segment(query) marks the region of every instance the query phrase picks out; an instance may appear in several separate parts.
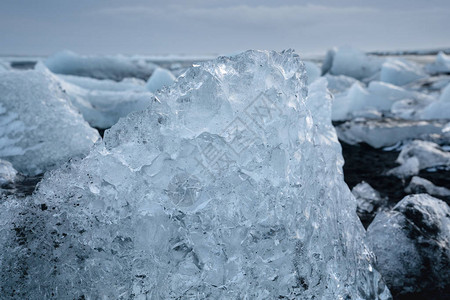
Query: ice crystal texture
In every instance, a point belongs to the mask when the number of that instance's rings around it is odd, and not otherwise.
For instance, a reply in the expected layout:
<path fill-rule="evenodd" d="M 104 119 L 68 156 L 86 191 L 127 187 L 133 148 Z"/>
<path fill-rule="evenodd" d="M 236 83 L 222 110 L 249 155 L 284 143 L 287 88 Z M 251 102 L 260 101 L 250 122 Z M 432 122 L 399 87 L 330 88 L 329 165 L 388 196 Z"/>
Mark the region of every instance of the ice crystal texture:
<path fill-rule="evenodd" d="M 53 172 L 42 181 L 37 191 L 24 205 L 9 199 L 0 210 L 3 231 L 0 236 L 1 292 L 31 299 L 40 299 L 53 296 L 62 299 L 84 298 L 127 299 L 186 299 L 190 298 L 231 299 L 389 299 L 390 295 L 379 274 L 371 266 L 372 257 L 363 243 L 364 230 L 356 215 L 356 202 L 343 179 L 340 146 L 330 120 L 331 100 L 326 91 L 326 79 L 317 80 L 311 85 L 308 99 L 304 66 L 297 55 L 290 51 L 281 52 L 248 51 L 232 57 L 222 57 L 191 68 L 170 87 L 158 92 L 147 110 L 131 114 L 106 131 L 104 142 L 97 145 L 86 158 Z"/>

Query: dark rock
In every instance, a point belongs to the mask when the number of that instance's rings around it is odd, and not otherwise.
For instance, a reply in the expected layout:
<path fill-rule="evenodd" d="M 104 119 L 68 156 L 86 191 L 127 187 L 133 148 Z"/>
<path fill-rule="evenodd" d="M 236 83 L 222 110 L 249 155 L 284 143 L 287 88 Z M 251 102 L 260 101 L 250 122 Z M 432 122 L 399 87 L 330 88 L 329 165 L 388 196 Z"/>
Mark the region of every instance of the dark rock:
<path fill-rule="evenodd" d="M 367 242 L 377 257 L 377 267 L 387 284 L 396 299 L 450 299 L 450 208 L 446 203 L 427 194 L 418 194 L 406 197 L 401 201 L 389 212 L 380 212 L 369 226 L 367 233 Z"/>
<path fill-rule="evenodd" d="M 388 199 L 381 196 L 379 192 L 374 189 L 367 183 L 363 181 L 352 188 L 352 192 L 355 197 L 357 201 L 357 213 L 359 217 L 365 228 L 366 228 L 374 218 L 380 209 L 383 209 L 386 205 Z"/>

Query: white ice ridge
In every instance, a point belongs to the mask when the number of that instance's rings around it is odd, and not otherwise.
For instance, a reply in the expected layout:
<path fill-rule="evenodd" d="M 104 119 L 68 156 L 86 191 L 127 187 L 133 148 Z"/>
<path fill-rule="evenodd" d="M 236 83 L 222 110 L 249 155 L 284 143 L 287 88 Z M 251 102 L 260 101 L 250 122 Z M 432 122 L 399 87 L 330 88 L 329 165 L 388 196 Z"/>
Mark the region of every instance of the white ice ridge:
<path fill-rule="evenodd" d="M 15 170 L 10 162 L 0 159 L 0 188 L 5 185 L 13 183 L 16 179 L 16 177 L 18 172 Z"/>
<path fill-rule="evenodd" d="M 118 81 L 128 77 L 137 77 L 146 81 L 156 67 L 153 63 L 148 62 L 142 59 L 122 56 L 83 56 L 67 50 L 57 53 L 47 58 L 44 63 L 53 73 L 71 75 L 85 76 L 100 79 L 110 79 Z"/>
<path fill-rule="evenodd" d="M 409 184 L 405 189 L 405 192 L 411 194 L 426 193 L 436 197 L 450 197 L 450 189 L 447 188 L 434 185 L 431 181 L 425 179 L 417 176 L 413 176 Z"/>
<path fill-rule="evenodd" d="M 9 64 L 7 62 L 3 61 L 0 60 L 0 72 L 7 71 L 10 69 Z"/>
<path fill-rule="evenodd" d="M 427 71 L 431 74 L 448 73 L 450 73 L 450 57 L 443 52 L 442 51 L 438 53 L 434 62 L 426 66 Z"/>
<path fill-rule="evenodd" d="M 117 122 L 119 118 L 126 116 L 131 112 L 145 109 L 149 104 L 153 95 L 145 88 L 145 82 L 141 80 L 128 78 L 118 82 L 105 79 L 102 80 L 91 78 L 69 75 L 56 75 L 52 73 L 40 62 L 36 65 L 35 69 L 45 73 L 54 80 L 58 82 L 74 106 L 79 110 L 83 117 L 92 127 L 105 129 L 109 128 Z"/>
<path fill-rule="evenodd" d="M 328 73 L 334 75 L 344 75 L 352 77 L 359 80 L 367 80 L 375 76 L 380 72 L 383 59 L 375 56 L 366 55 L 366 54 L 356 49 L 348 47 L 342 47 L 338 48 L 334 48 L 328 51 L 322 66 L 322 74 Z"/>
<path fill-rule="evenodd" d="M 155 92 L 165 86 L 170 86 L 175 80 L 176 79 L 174 75 L 168 70 L 161 68 L 156 68 L 151 76 L 147 82 L 146 87 L 150 92 Z"/>
<path fill-rule="evenodd" d="M 382 65 L 380 73 L 380 81 L 389 83 L 394 84 L 400 86 L 405 85 L 410 83 L 427 77 L 427 75 L 421 66 L 413 62 L 404 59 L 388 58 Z"/>
<path fill-rule="evenodd" d="M 379 148 L 393 146 L 399 143 L 405 143 L 410 140 L 422 138 L 425 139 L 434 136 L 439 136 L 448 141 L 447 125 L 447 121 L 438 120 L 430 121 L 415 121 L 396 119 L 390 119 L 386 118 L 382 120 L 372 120 L 356 119 L 349 121 L 337 126 L 336 130 L 340 140 L 352 145 L 364 142 L 375 148 Z"/>
<path fill-rule="evenodd" d="M 304 61 L 306 73 L 308 79 L 307 80 L 308 85 L 312 84 L 313 82 L 321 76 L 321 70 L 318 65 L 314 62 L 310 61 Z"/>
<path fill-rule="evenodd" d="M 0 73 L 0 157 L 11 162 L 18 171 L 27 175 L 35 175 L 55 167 L 72 158 L 86 155 L 94 143 L 99 137 L 98 132 L 90 127 L 71 104 L 67 96 L 60 88 L 57 81 L 47 74 L 35 71 L 9 71 Z"/>
<path fill-rule="evenodd" d="M 445 151 L 435 143 L 427 141 L 415 140 L 403 147 L 396 161 L 401 165 L 392 169 L 387 173 L 400 177 L 406 177 L 418 174 L 420 170 L 427 169 L 425 168 L 439 167 L 450 168 L 450 152 Z"/>
<path fill-rule="evenodd" d="M 172 84 L 175 79 L 174 75 L 169 71 L 158 67 L 147 82 L 134 78 L 126 78 L 119 82 L 106 79 L 101 80 L 92 78 L 70 75 L 53 74 L 43 63 L 39 62 L 35 67 L 36 70 L 46 73 L 60 84 L 69 97 L 73 105 L 80 111 L 84 118 L 92 127 L 105 129 L 109 128 L 117 122 L 119 118 L 126 116 L 131 112 L 145 109 L 148 105 L 153 95 L 150 91 L 155 91 Z"/>
<path fill-rule="evenodd" d="M 434 98 L 426 94 L 414 91 L 407 90 L 403 88 L 388 83 L 377 81 L 371 81 L 366 89 L 360 82 L 356 82 L 346 91 L 336 95 L 333 105 L 333 120 L 347 120 L 358 116 L 365 112 L 373 110 L 379 112 L 390 112 L 393 116 L 404 119 L 415 119 L 418 110 L 419 111 L 434 101 Z"/>
<path fill-rule="evenodd" d="M 424 109 L 420 114 L 422 119 L 450 119 L 450 83 L 444 88 L 442 89 L 441 94 L 438 101 L 433 102 Z"/>
<path fill-rule="evenodd" d="M 146 110 L 129 114 L 107 131 L 103 142 L 97 144 L 88 156 L 48 175 L 31 198 L 17 202 L 12 199 L 0 205 L 0 289 L 3 295 L 18 294 L 27 299 L 59 298 L 154 299 L 196 298 L 203 299 L 390 299 L 390 295 L 379 274 L 372 266 L 372 256 L 363 243 L 364 230 L 356 215 L 356 202 L 343 179 L 340 146 L 331 123 L 331 100 L 327 93 L 325 79 L 315 80 L 307 96 L 305 69 L 298 55 L 292 52 L 249 51 L 230 57 L 221 57 L 189 69 L 169 88 L 158 92 Z"/>

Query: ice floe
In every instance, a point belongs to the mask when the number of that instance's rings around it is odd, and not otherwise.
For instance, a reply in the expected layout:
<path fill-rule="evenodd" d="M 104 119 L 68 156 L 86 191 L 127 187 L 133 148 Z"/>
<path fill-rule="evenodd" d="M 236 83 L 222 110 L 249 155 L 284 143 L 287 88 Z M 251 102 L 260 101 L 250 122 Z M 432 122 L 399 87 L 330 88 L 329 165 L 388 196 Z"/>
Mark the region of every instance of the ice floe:
<path fill-rule="evenodd" d="M 47 74 L 37 71 L 11 71 L 0 73 L 0 133 L 0 157 L 11 162 L 16 170 L 28 175 L 34 175 L 55 167 L 71 158 L 83 156 L 88 153 L 91 147 L 99 137 L 97 131 L 92 129 L 72 105 L 67 96 L 60 88 L 57 81 Z"/>
<path fill-rule="evenodd" d="M 129 114 L 105 133 L 104 141 L 97 144 L 87 157 L 48 174 L 32 197 L 19 201 L 12 199 L 0 204 L 0 255 L 1 259 L 0 284 L 4 295 L 19 294 L 24 298 L 158 298 L 226 298 L 390 299 L 390 294 L 377 271 L 371 266 L 372 256 L 363 243 L 364 230 L 356 215 L 356 202 L 343 179 L 340 146 L 330 120 L 331 100 L 326 90 L 326 79 L 312 82 L 308 98 L 304 65 L 294 52 L 248 51 L 231 57 L 222 57 L 191 68 L 170 87 L 157 95 L 146 110 Z"/>
<path fill-rule="evenodd" d="M 364 52 L 348 47 L 342 47 L 329 50 L 322 66 L 322 74 L 328 73 L 334 75 L 345 75 L 360 80 L 369 79 L 377 75 L 381 69 L 383 59 L 375 56 L 366 55 Z"/>
<path fill-rule="evenodd" d="M 432 182 L 426 179 L 417 176 L 413 176 L 409 184 L 405 189 L 405 192 L 412 194 L 426 193 L 436 197 L 450 197 L 450 189 L 447 188 L 434 185 Z"/>
<path fill-rule="evenodd" d="M 154 64 L 141 59 L 134 59 L 129 57 L 119 56 L 83 56 L 70 51 L 63 51 L 52 55 L 45 59 L 44 63 L 53 73 L 71 75 L 85 76 L 100 79 L 110 79 L 118 81 L 128 77 L 133 77 L 147 80 L 156 67 Z"/>
<path fill-rule="evenodd" d="M 445 151 L 435 143 L 427 141 L 415 140 L 403 147 L 396 161 L 401 165 L 389 171 L 389 173 L 400 177 L 406 177 L 416 175 L 420 170 L 435 167 L 439 167 L 450 168 L 450 152 Z"/>
<path fill-rule="evenodd" d="M 400 142 L 405 142 L 418 138 L 429 139 L 434 138 L 439 139 L 447 127 L 447 121 L 441 121 L 437 120 L 431 121 L 409 120 L 393 119 L 385 118 L 381 120 L 375 120 L 357 119 L 351 120 L 336 126 L 336 129 L 339 139 L 349 144 L 366 143 L 375 148 L 379 148 L 392 146 Z M 432 137 L 436 135 L 439 137 Z"/>

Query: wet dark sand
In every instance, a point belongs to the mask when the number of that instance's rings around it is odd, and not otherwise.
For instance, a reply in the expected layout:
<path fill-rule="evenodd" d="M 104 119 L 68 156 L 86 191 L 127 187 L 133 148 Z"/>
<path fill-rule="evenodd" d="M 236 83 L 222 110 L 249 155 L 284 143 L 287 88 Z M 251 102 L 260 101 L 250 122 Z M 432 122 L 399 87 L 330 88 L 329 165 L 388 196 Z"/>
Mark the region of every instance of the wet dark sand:
<path fill-rule="evenodd" d="M 390 208 L 407 195 L 404 190 L 409 183 L 411 179 L 402 180 L 394 176 L 388 176 L 385 172 L 399 165 L 395 161 L 399 155 L 399 151 L 384 151 L 380 149 L 376 149 L 366 144 L 351 145 L 341 142 L 345 163 L 343 168 L 344 174 L 344 179 L 350 189 L 362 181 L 366 181 L 368 183 L 384 197 L 390 198 L 388 204 Z M 435 185 L 450 188 L 450 171 L 440 170 L 433 172 L 423 170 L 417 175 L 430 181 Z M 450 199 L 446 198 L 440 198 L 445 201 L 450 205 Z"/>

